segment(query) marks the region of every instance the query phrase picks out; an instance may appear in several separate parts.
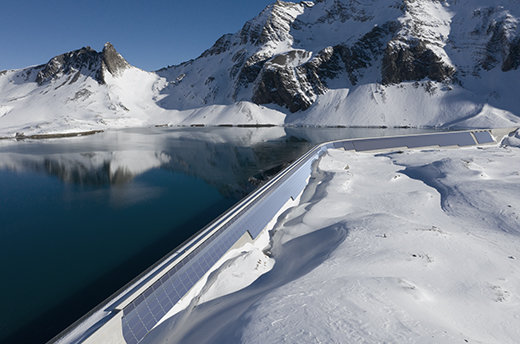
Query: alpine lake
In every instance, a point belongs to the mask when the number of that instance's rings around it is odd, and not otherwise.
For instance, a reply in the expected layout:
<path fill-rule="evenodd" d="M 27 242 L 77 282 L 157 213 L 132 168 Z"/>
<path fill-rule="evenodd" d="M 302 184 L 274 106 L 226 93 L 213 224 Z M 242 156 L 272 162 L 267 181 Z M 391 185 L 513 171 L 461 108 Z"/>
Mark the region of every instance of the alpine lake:
<path fill-rule="evenodd" d="M 82 137 L 36 140 L 0 140 L 0 270 L 2 274 L 0 289 L 3 300 L 0 315 L 0 343 L 44 343 L 52 338 L 141 273 L 252 191 L 317 144 L 327 141 L 348 138 L 385 136 L 426 132 L 419 129 L 315 128 L 294 128 L 272 127 L 268 128 L 207 127 L 203 128 L 154 128 L 113 130 Z"/>

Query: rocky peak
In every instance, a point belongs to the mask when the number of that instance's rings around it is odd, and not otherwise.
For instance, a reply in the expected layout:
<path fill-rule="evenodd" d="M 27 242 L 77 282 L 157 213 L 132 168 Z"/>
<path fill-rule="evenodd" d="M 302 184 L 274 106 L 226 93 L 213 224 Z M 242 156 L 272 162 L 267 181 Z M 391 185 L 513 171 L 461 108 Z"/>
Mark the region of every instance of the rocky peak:
<path fill-rule="evenodd" d="M 53 57 L 48 63 L 44 65 L 42 70 L 37 74 L 36 81 L 39 85 L 43 84 L 64 75 L 73 75 L 79 77 L 80 74 L 85 74 L 99 81 L 100 77 L 100 61 L 98 52 L 97 52 L 88 46 L 80 49 Z"/>
<path fill-rule="evenodd" d="M 291 41 L 292 39 L 290 32 L 292 24 L 305 7 L 312 7 L 313 3 L 308 1 L 304 1 L 300 3 L 285 2 L 279 0 L 268 6 L 256 17 L 246 22 L 238 34 L 238 40 L 235 39 L 236 35 L 230 34 L 226 34 L 220 37 L 211 48 L 204 52 L 200 57 L 206 57 L 212 55 L 217 55 L 227 51 L 234 45 L 240 44 L 243 45 L 251 44 L 257 47 L 262 47 L 266 45 L 271 45 L 286 41 Z"/>
<path fill-rule="evenodd" d="M 103 65 L 106 69 L 109 72 L 113 75 L 117 75 L 123 70 L 130 66 L 126 60 L 118 53 L 110 42 L 107 42 L 104 47 L 101 53 Z"/>
<path fill-rule="evenodd" d="M 36 81 L 40 86 L 50 81 L 64 76 L 67 77 L 67 82 L 73 83 L 78 80 L 80 76 L 91 77 L 100 84 L 106 84 L 104 72 L 108 72 L 115 76 L 119 74 L 124 69 L 130 66 L 126 61 L 115 49 L 110 43 L 106 43 L 101 53 L 87 46 L 83 48 L 53 57 L 37 74 Z"/>
<path fill-rule="evenodd" d="M 286 2 L 278 0 L 275 4 L 270 5 L 260 13 L 260 15 L 246 23 L 240 32 L 241 44 L 250 43 L 256 45 L 261 45 L 276 42 L 283 42 L 292 38 L 290 34 L 291 26 L 298 15 L 301 14 L 304 8 L 310 4 L 306 3 L 298 3 Z"/>
<path fill-rule="evenodd" d="M 356 85 L 363 76 L 366 69 L 372 66 L 382 55 L 385 45 L 400 26 L 395 22 L 390 22 L 375 27 L 352 45 L 339 44 L 332 47 L 328 47 L 319 52 L 312 57 L 310 52 L 299 50 L 292 50 L 286 53 L 275 56 L 264 65 L 259 77 L 258 83 L 253 95 L 253 102 L 260 104 L 274 103 L 286 107 L 292 112 L 308 109 L 320 94 L 324 94 L 328 89 L 327 84 L 329 80 L 345 77 L 342 81 L 345 87 Z"/>
<path fill-rule="evenodd" d="M 323 23 L 331 23 L 335 21 L 339 21 L 344 22 L 348 20 L 361 21 L 365 21 L 374 18 L 365 11 L 365 5 L 356 0 L 327 0 L 316 1 L 324 4 L 325 6 L 324 14 L 317 19 L 316 22 Z"/>
<path fill-rule="evenodd" d="M 202 53 L 201 57 L 205 57 L 213 55 L 217 55 L 227 51 L 229 50 L 232 44 L 232 40 L 234 36 L 231 34 L 225 34 L 218 39 L 211 48 L 207 50 Z"/>

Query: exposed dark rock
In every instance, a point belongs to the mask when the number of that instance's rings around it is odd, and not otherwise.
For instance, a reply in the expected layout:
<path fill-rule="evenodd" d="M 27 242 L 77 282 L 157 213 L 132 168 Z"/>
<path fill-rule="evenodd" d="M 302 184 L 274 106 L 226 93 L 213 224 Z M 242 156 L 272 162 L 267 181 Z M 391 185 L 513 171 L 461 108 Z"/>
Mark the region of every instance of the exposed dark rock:
<path fill-rule="evenodd" d="M 49 61 L 38 74 L 36 78 L 36 82 L 41 85 L 64 74 L 75 73 L 79 71 L 82 73 L 92 77 L 100 83 L 104 83 L 101 73 L 101 61 L 99 53 L 89 47 L 84 47 L 82 48 L 71 52 L 56 56 Z"/>
<path fill-rule="evenodd" d="M 319 91 L 319 93 L 323 93 L 326 89 L 326 79 L 333 79 L 343 70 L 344 66 L 342 62 L 342 52 L 347 47 L 339 45 L 338 46 L 325 48 L 312 59 L 303 66 L 310 82 L 312 82 Z"/>
<path fill-rule="evenodd" d="M 259 17 L 266 17 L 265 22 L 252 20 L 245 23 L 239 34 L 241 43 L 242 44 L 250 43 L 254 45 L 261 45 L 273 42 L 280 42 L 290 37 L 289 33 L 293 22 L 295 18 L 291 16 L 289 9 L 295 7 L 299 7 L 303 5 L 290 2 L 276 1 L 276 3 L 270 5 L 261 13 Z"/>
<path fill-rule="evenodd" d="M 259 31 L 261 30 L 256 26 L 254 26 L 252 22 L 250 21 L 249 21 L 245 23 L 240 32 L 240 38 L 241 44 L 253 43 L 253 44 L 257 42 L 260 35 Z"/>
<path fill-rule="evenodd" d="M 234 79 L 240 71 L 245 62 L 247 58 L 247 50 L 245 49 L 241 49 L 233 55 L 232 60 L 234 64 L 230 71 L 230 76 L 233 80 Z"/>
<path fill-rule="evenodd" d="M 432 50 L 428 48 L 424 42 L 419 40 L 413 41 L 403 42 L 399 40 L 391 40 L 387 46 L 384 52 L 382 67 L 382 84 L 394 84 L 406 81 L 415 81 L 427 78 L 434 81 L 444 81 L 451 78 L 455 71 L 451 66 L 444 64 L 442 60 Z"/>
<path fill-rule="evenodd" d="M 516 19 L 506 12 L 500 7 L 490 7 L 486 8 L 479 8 L 473 12 L 473 17 L 480 17 L 481 23 L 470 33 L 474 36 L 490 36 L 483 52 L 483 56 L 475 67 L 474 74 L 478 75 L 478 71 L 482 69 L 488 71 L 493 69 L 501 64 L 502 71 L 508 71 L 513 69 L 517 69 L 520 64 L 520 38 L 516 33 Z"/>
<path fill-rule="evenodd" d="M 78 70 L 70 82 L 70 84 L 75 83 L 79 78 L 81 74 L 80 70 L 79 72 Z"/>
<path fill-rule="evenodd" d="M 103 50 L 101 54 L 103 65 L 106 69 L 109 72 L 113 75 L 118 75 L 120 71 L 125 69 L 130 66 L 126 60 L 117 52 L 111 43 L 107 42 L 104 46 Z"/>
<path fill-rule="evenodd" d="M 235 87 L 235 91 L 234 96 L 235 98 L 242 88 L 246 88 L 256 80 L 262 69 L 267 60 L 271 57 L 270 54 L 262 53 L 257 53 L 247 58 L 246 62 L 242 64 L 238 63 L 230 70 L 232 74 L 239 70 L 238 76 L 236 80 Z"/>
<path fill-rule="evenodd" d="M 301 54 L 308 53 L 304 51 L 291 51 L 287 53 L 277 56 L 265 64 L 259 77 L 259 81 L 253 95 L 253 102 L 259 104 L 274 103 L 288 108 L 292 112 L 308 108 L 312 103 L 315 94 L 304 73 L 300 70 L 291 66 L 286 65 L 287 61 L 302 58 Z"/>
<path fill-rule="evenodd" d="M 100 84 L 105 84 L 104 74 L 105 70 L 114 75 L 116 75 L 122 70 L 130 66 L 126 61 L 114 48 L 110 43 L 106 43 L 103 51 L 99 53 L 89 47 L 86 47 L 54 57 L 39 71 L 36 77 L 36 82 L 41 85 L 59 77 L 65 75 L 74 75 L 70 83 L 76 82 L 81 75 L 92 77 L 95 80 Z"/>
<path fill-rule="evenodd" d="M 262 69 L 259 78 L 252 100 L 258 104 L 274 103 L 286 107 L 292 112 L 306 109 L 313 103 L 317 96 L 327 91 L 327 80 L 336 78 L 345 71 L 349 80 L 345 80 L 345 86 L 356 84 L 364 69 L 368 68 L 383 52 L 386 43 L 399 26 L 397 22 L 389 22 L 384 25 L 374 28 L 351 47 L 344 45 L 338 45 L 324 49 L 308 62 L 295 66 L 293 61 L 304 58 L 308 52 L 294 50 L 284 54 L 277 55 L 266 63 Z"/>
<path fill-rule="evenodd" d="M 487 33 L 492 33 L 491 37 L 486 46 L 486 52 L 485 57 L 480 66 L 485 70 L 490 70 L 494 68 L 499 64 L 499 60 L 503 54 L 503 49 L 507 47 L 508 45 L 507 33 L 502 23 L 492 22 L 487 29 Z"/>
<path fill-rule="evenodd" d="M 352 46 L 350 47 L 342 45 L 338 45 L 333 48 L 336 58 L 325 59 L 326 63 L 320 64 L 320 79 L 328 78 L 332 80 L 341 70 L 338 59 L 342 60 L 344 68 L 347 73 L 349 80 L 352 85 L 356 85 L 364 70 L 370 67 L 374 61 L 378 60 L 383 53 L 386 44 L 390 38 L 399 28 L 399 23 L 395 22 L 388 22 L 383 25 L 375 27 Z"/>
<path fill-rule="evenodd" d="M 89 97 L 92 93 L 92 92 L 87 89 L 81 89 L 75 93 L 75 96 L 70 100 L 77 100 L 81 98 L 85 98 L 85 99 Z"/>
<path fill-rule="evenodd" d="M 511 44 L 509 47 L 509 52 L 502 66 L 502 71 L 506 72 L 511 70 L 515 70 L 519 68 L 520 64 L 520 37 L 517 37 Z"/>

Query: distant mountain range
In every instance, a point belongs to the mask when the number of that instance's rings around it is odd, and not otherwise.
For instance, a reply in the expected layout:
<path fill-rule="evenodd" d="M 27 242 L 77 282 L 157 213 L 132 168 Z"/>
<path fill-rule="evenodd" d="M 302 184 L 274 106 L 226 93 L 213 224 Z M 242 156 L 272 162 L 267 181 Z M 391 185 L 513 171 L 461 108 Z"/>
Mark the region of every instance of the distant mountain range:
<path fill-rule="evenodd" d="M 153 72 L 146 72 L 130 65 L 108 42 L 100 53 L 88 47 L 57 56 L 44 65 L 0 72 L 0 136 L 10 136 L 21 133 L 63 132 L 133 126 L 162 125 L 266 125 L 373 126 L 430 126 L 459 127 L 510 126 L 520 123 L 520 99 L 517 95 L 520 77 L 520 2 L 513 0 L 319 0 L 296 3 L 277 1 L 245 24 L 239 32 L 223 36 L 198 58 Z"/>

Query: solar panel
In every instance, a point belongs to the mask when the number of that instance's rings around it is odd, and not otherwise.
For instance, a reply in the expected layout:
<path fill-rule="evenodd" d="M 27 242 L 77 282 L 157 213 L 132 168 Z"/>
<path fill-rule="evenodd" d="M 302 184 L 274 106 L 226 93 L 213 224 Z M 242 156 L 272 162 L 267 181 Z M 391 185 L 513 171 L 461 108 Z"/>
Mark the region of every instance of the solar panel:
<path fill-rule="evenodd" d="M 478 132 L 474 132 L 474 136 L 475 136 L 479 144 L 482 144 L 491 143 L 495 142 L 493 138 L 490 133 L 491 132 L 485 131 L 480 131 Z"/>
<path fill-rule="evenodd" d="M 439 146 L 467 146 L 474 145 L 476 144 L 470 132 L 456 132 L 452 133 L 440 134 L 437 135 L 442 135 L 442 142 Z"/>
<path fill-rule="evenodd" d="M 353 141 L 354 148 L 358 151 L 368 151 L 385 149 L 398 147 L 402 147 L 406 146 L 402 139 L 403 138 L 396 137 L 394 138 L 388 138 L 368 139 L 364 139 Z"/>
<path fill-rule="evenodd" d="M 123 318 L 122 321 L 122 331 L 124 335 L 125 341 L 130 344 L 136 344 L 139 342 L 136 335 L 134 333 L 135 330 L 137 330 L 137 326 L 135 325 L 130 325 L 129 322 L 128 318 Z"/>
<path fill-rule="evenodd" d="M 452 133 L 429 134 L 423 135 L 410 136 L 369 139 L 362 139 L 353 141 L 353 145 L 357 151 L 368 151 L 406 147 L 411 148 L 433 146 L 465 146 L 474 145 L 475 142 L 469 132 L 454 132 Z"/>
<path fill-rule="evenodd" d="M 346 150 L 353 150 L 355 149 L 354 145 L 352 141 L 345 141 L 341 142 L 335 142 L 330 145 L 327 145 L 328 148 L 334 148 L 339 149 L 337 148 L 342 148 Z"/>
<path fill-rule="evenodd" d="M 439 146 L 442 142 L 442 137 L 437 134 L 427 134 L 429 135 L 411 136 L 406 138 L 406 142 L 405 146 L 409 148 L 424 147 L 435 146 Z"/>
<path fill-rule="evenodd" d="M 296 198 L 306 185 L 306 179 L 310 175 L 312 163 L 324 149 L 319 150 L 306 161 L 302 161 L 291 175 L 281 181 L 279 187 L 275 188 L 252 207 L 247 208 L 242 216 L 215 235 L 196 248 L 183 262 L 182 268 L 178 269 L 181 264 L 176 265 L 177 271 L 172 270 L 156 282 L 130 304 L 123 309 L 123 335 L 128 342 L 137 343 L 141 341 L 149 330 L 166 314 L 167 310 L 173 306 L 216 262 L 224 253 L 230 249 L 243 234 L 247 228 L 254 239 L 257 237 L 269 222 L 290 197 Z"/>

